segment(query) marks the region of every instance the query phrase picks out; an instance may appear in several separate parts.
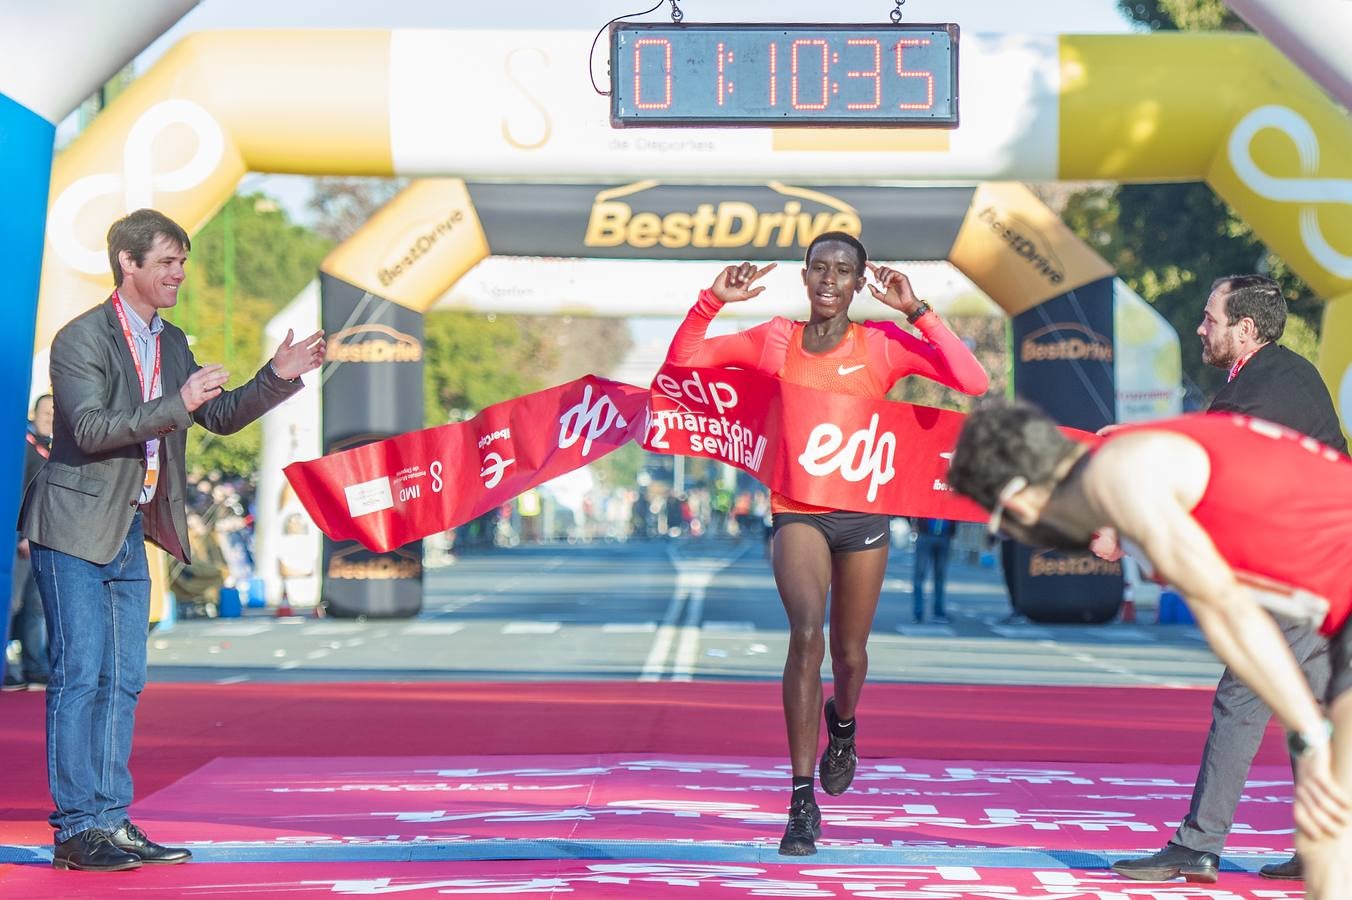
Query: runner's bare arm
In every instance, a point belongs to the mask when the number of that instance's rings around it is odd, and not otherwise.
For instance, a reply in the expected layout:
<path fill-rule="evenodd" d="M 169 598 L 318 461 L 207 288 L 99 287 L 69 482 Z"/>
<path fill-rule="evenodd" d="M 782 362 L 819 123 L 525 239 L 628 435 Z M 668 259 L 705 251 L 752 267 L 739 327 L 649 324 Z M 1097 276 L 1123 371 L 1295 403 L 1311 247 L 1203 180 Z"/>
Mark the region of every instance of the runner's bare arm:
<path fill-rule="evenodd" d="M 1273 620 L 1238 582 L 1235 574 L 1189 511 L 1205 489 L 1210 466 L 1202 449 L 1185 438 L 1143 435 L 1123 438 L 1104 447 L 1085 473 L 1085 491 L 1120 533 L 1138 545 L 1161 579 L 1175 585 L 1186 599 L 1213 651 L 1270 707 L 1288 730 L 1315 733 L 1323 726 L 1323 715 L 1287 644 Z M 1330 836 L 1348 816 L 1348 799 L 1333 777 L 1327 747 L 1303 757 L 1299 776 L 1304 780 L 1296 820 L 1304 832 L 1316 836 Z"/>

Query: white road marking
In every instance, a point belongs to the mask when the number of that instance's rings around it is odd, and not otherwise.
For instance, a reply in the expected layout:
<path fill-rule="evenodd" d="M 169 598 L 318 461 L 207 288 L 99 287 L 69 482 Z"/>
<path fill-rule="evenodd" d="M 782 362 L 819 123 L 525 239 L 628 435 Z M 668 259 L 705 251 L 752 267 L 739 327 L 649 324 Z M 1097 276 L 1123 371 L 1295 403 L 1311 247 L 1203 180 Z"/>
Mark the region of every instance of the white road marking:
<path fill-rule="evenodd" d="M 405 627 L 402 632 L 405 636 L 431 635 L 448 636 L 462 631 L 465 627 L 464 623 L 454 622 L 414 622 Z"/>
<path fill-rule="evenodd" d="M 699 625 L 702 614 L 705 590 L 718 572 L 735 562 L 751 546 L 745 543 L 733 556 L 726 558 L 681 558 L 669 551 L 669 555 L 676 570 L 676 582 L 671 599 L 638 679 L 642 682 L 660 681 L 667 668 L 667 661 L 674 644 L 676 651 L 671 670 L 673 680 L 691 680 L 698 651 Z M 683 610 L 685 614 L 679 631 L 676 624 L 681 619 Z"/>
<path fill-rule="evenodd" d="M 602 625 L 601 631 L 604 633 L 651 633 L 656 631 L 658 623 L 650 621 L 649 622 L 629 623 L 606 623 Z"/>
<path fill-rule="evenodd" d="M 507 623 L 501 630 L 501 634 L 552 634 L 558 632 L 561 628 L 561 622 L 516 621 Z"/>

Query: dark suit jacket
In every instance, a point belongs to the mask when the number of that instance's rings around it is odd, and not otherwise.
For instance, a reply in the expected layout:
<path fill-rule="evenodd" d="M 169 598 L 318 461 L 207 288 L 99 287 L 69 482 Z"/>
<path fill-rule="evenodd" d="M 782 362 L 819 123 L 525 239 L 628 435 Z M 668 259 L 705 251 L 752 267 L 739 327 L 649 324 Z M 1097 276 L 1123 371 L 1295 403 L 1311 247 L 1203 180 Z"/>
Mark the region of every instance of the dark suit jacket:
<path fill-rule="evenodd" d="M 1234 380 L 1219 390 L 1208 409 L 1209 412 L 1235 412 L 1267 420 L 1296 430 L 1342 452 L 1347 453 L 1347 444 L 1328 389 L 1315 366 L 1298 354 L 1278 344 L 1271 343 L 1262 347 L 1253 355 Z"/>
<path fill-rule="evenodd" d="M 136 510 L 146 467 L 144 441 L 160 436 L 160 483 L 142 518 L 146 538 L 187 563 L 185 433 L 193 422 L 222 435 L 237 431 L 300 389 L 301 381 L 288 382 L 274 374 L 267 363 L 245 386 L 223 393 L 189 414 L 178 391 L 198 367 L 182 331 L 166 321 L 160 336 L 162 397 L 144 402 L 132 357 L 110 299 L 68 322 L 54 337 L 50 358 L 55 414 L 51 456 L 26 489 L 20 512 L 20 528 L 24 538 L 102 566 L 113 558 L 125 538 Z"/>

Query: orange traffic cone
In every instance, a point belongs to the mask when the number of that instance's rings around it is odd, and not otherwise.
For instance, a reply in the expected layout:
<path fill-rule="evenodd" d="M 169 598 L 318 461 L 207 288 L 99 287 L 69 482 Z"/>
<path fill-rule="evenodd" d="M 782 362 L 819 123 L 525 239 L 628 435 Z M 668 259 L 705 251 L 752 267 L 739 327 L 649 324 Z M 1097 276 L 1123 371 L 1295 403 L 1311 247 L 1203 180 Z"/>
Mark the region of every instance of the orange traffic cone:
<path fill-rule="evenodd" d="M 282 594 L 280 602 L 276 612 L 276 617 L 289 617 L 295 615 L 291 607 L 285 579 L 282 579 Z"/>

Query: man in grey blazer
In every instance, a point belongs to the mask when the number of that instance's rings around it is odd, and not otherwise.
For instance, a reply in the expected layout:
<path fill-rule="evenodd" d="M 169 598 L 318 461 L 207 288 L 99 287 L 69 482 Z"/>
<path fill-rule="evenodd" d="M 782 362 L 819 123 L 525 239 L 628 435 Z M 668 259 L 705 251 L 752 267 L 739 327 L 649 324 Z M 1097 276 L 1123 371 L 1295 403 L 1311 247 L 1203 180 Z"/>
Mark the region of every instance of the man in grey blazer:
<path fill-rule="evenodd" d="M 114 223 L 108 232 L 108 252 L 116 289 L 105 302 L 70 321 L 56 335 L 49 355 L 56 418 L 50 458 L 25 491 L 19 526 L 29 545 L 49 635 L 50 678 L 46 696 L 47 754 L 57 868 L 107 871 L 137 868 L 144 863 L 181 863 L 191 858 L 187 850 L 157 845 L 126 817 L 134 790 L 129 767 L 135 706 L 145 682 L 150 590 L 145 539 L 187 562 L 185 431 L 194 423 L 220 434 L 234 433 L 302 388 L 301 375 L 317 368 L 325 358 L 322 331 L 294 344 L 290 332 L 270 361 L 241 388 L 224 390 L 229 375 L 221 365 L 198 365 L 183 332 L 158 314 L 175 305 L 190 244 L 186 231 L 159 212 L 143 208 Z"/>
<path fill-rule="evenodd" d="M 1346 454 L 1347 445 L 1328 390 L 1315 367 L 1299 355 L 1276 343 L 1284 331 L 1287 304 L 1276 282 L 1262 275 L 1243 275 L 1218 279 L 1213 285 L 1198 332 L 1203 344 L 1203 362 L 1229 371 L 1228 383 L 1214 397 L 1209 412 L 1233 412 L 1264 419 L 1292 428 Z M 1213 703 L 1213 716 L 1188 814 L 1166 847 L 1151 856 L 1117 861 L 1111 867 L 1120 875 L 1139 880 L 1166 880 L 1181 876 L 1190 881 L 1208 883 L 1218 880 L 1219 857 L 1272 711 L 1228 667 L 1220 679 Z M 1282 631 L 1316 696 L 1322 697 L 1331 675 L 1326 642 L 1311 627 L 1279 621 Z M 1300 879 L 1301 865 L 1296 857 L 1262 867 L 1261 875 L 1278 879 Z"/>

